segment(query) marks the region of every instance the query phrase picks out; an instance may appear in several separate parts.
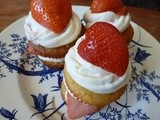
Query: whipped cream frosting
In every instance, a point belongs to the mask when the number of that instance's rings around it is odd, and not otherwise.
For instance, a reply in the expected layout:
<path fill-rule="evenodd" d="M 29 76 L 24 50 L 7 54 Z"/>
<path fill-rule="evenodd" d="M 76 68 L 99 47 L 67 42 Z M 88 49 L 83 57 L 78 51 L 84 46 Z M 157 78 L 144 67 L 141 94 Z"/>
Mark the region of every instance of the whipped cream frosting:
<path fill-rule="evenodd" d="M 77 40 L 75 47 L 74 45 L 71 49 L 70 49 L 65 57 L 65 62 L 66 68 L 68 72 L 74 81 L 81 86 L 92 92 L 97 93 L 103 94 L 107 93 L 111 93 L 119 89 L 128 83 L 131 71 L 131 64 L 129 61 L 128 67 L 124 75 L 120 77 L 119 77 L 115 74 L 107 71 L 90 63 L 85 60 L 78 54 L 77 49 L 78 46 L 81 41 L 85 39 L 85 36 L 83 36 Z"/>
<path fill-rule="evenodd" d="M 93 24 L 96 22 L 106 22 L 112 24 L 114 26 L 121 32 L 125 31 L 125 29 L 129 26 L 131 19 L 130 14 L 128 13 L 125 15 L 119 15 L 111 11 L 104 12 L 100 13 L 92 13 L 91 10 L 87 10 L 84 14 L 84 16 L 83 17 L 86 24 L 87 29 L 88 28 Z"/>
<path fill-rule="evenodd" d="M 25 33 L 27 37 L 27 39 L 32 41 L 35 44 L 40 45 L 47 48 L 54 48 L 62 46 L 68 44 L 72 42 L 77 38 L 81 31 L 81 24 L 80 19 L 77 14 L 73 12 L 72 18 L 71 19 L 69 23 L 63 32 L 59 34 L 57 34 L 47 28 L 44 27 L 35 21 L 32 16 L 31 12 L 29 12 L 29 14 L 25 20 L 24 29 L 25 29 Z"/>
<path fill-rule="evenodd" d="M 37 56 L 42 60 L 50 62 L 54 62 L 59 63 L 60 62 L 64 62 L 64 58 L 52 58 L 40 56 Z"/>

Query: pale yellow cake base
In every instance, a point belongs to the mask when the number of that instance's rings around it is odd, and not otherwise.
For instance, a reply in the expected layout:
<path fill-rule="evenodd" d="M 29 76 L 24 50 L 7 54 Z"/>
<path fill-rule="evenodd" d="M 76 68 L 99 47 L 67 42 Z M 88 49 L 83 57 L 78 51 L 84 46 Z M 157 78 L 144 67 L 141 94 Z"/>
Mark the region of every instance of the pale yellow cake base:
<path fill-rule="evenodd" d="M 107 105 L 108 104 L 109 104 L 115 101 L 121 97 L 125 91 L 127 86 L 128 85 L 126 85 L 120 89 L 112 93 L 104 94 L 100 94 L 94 93 L 80 86 L 75 82 L 74 81 L 71 77 L 66 70 L 66 68 L 64 68 L 64 75 L 65 81 L 69 89 L 74 95 L 76 97 L 85 103 L 88 104 L 96 106 L 99 110 L 100 109 Z M 62 98 L 63 98 L 65 102 L 65 96 L 64 98 L 66 89 L 63 82 L 62 84 L 61 89 Z"/>

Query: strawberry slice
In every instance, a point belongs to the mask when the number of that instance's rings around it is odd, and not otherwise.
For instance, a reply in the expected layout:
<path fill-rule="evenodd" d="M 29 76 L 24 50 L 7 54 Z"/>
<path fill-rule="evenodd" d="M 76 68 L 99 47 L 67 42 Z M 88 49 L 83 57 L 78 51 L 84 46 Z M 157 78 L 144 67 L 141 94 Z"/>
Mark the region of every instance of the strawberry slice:
<path fill-rule="evenodd" d="M 86 115 L 91 114 L 97 111 L 97 108 L 95 106 L 86 104 L 74 98 L 69 94 L 67 94 L 67 111 L 70 118 L 73 119 L 79 118 Z"/>
<path fill-rule="evenodd" d="M 66 27 L 70 20 L 72 16 L 72 11 L 71 4 L 69 0 L 31 0 L 30 8 L 31 10 L 32 16 L 38 23 L 47 28 L 55 32 L 56 33 L 61 33 Z"/>
<path fill-rule="evenodd" d="M 121 0 L 93 0 L 92 2 L 91 9 L 92 13 L 99 13 L 108 11 L 112 11 L 120 15 L 126 15 L 128 12 L 126 8 L 122 2 Z"/>
<path fill-rule="evenodd" d="M 129 58 L 128 47 L 126 42 L 123 38 L 121 34 L 115 27 L 110 24 L 103 22 L 98 22 L 94 24 L 86 31 L 85 36 L 85 40 L 84 40 L 79 44 L 78 48 L 78 52 L 81 57 L 87 61 L 107 71 L 114 73 L 118 76 L 122 76 L 125 72 L 128 66 Z"/>

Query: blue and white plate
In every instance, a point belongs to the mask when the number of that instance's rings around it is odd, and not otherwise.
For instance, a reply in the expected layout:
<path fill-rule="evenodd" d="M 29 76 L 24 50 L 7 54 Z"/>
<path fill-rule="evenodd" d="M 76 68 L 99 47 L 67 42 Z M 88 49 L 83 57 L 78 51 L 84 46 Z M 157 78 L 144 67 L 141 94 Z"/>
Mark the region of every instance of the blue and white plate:
<path fill-rule="evenodd" d="M 62 71 L 55 69 L 51 69 L 43 65 L 37 57 L 26 54 L 26 39 L 23 28 L 24 22 L 24 18 L 22 18 L 17 21 L 11 25 L 0 34 L 0 120 L 67 120 L 66 106 L 64 102 L 61 97 L 60 90 L 61 89 L 60 85 L 62 81 Z M 160 113 L 159 115 L 160 105 L 160 62 L 159 60 L 160 56 L 159 52 L 160 50 L 160 46 L 158 42 L 147 32 L 142 28 L 136 24 L 132 23 L 134 30 L 134 36 L 132 41 L 129 46 L 130 53 L 130 57 L 132 62 L 132 74 L 130 80 L 128 84 L 128 89 L 120 99 L 113 103 L 107 106 L 102 110 L 96 113 L 80 118 L 80 120 L 102 120 L 106 119 L 117 120 L 156 120 L 160 119 Z M 82 18 L 83 13 L 90 7 L 78 6 L 73 6 L 73 10 Z"/>

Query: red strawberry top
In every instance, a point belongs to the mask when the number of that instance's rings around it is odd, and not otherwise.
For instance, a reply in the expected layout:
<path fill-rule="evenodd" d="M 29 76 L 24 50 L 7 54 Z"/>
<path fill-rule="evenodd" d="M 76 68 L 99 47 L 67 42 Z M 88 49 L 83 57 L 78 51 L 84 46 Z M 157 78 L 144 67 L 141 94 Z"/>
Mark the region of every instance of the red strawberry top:
<path fill-rule="evenodd" d="M 69 0 L 31 0 L 30 8 L 31 10 L 32 16 L 38 23 L 47 28 L 55 32 L 56 33 L 61 33 L 66 27 L 70 20 L 72 16 L 72 11 L 71 4 Z"/>
<path fill-rule="evenodd" d="M 114 12 L 120 15 L 126 15 L 128 12 L 126 8 L 122 2 L 121 0 L 93 0 L 92 2 L 91 9 L 92 13 L 99 13 L 103 12 L 110 11 Z"/>
<path fill-rule="evenodd" d="M 120 77 L 121 76 L 125 73 L 128 66 L 129 60 L 129 56 L 128 47 L 126 42 L 123 38 L 121 34 L 115 27 L 110 24 L 103 22 L 98 22 L 94 24 L 86 31 L 85 36 L 85 40 L 82 41 L 79 45 L 77 49 L 78 49 L 78 53 L 82 58 L 96 66 L 100 67 L 105 70 L 116 74 L 116 75 Z"/>

